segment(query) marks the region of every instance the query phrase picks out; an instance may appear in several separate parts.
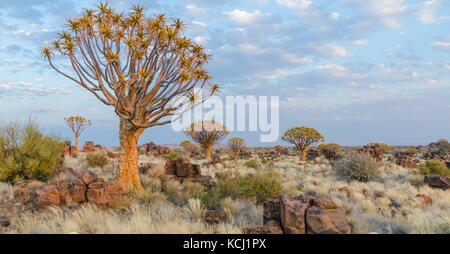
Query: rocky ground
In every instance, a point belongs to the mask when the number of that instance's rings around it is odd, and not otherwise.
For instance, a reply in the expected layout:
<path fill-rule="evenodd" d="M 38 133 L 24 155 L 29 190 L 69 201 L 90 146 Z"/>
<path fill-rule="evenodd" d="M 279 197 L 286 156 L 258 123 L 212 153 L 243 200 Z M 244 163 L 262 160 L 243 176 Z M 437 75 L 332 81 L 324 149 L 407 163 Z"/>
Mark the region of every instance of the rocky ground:
<path fill-rule="evenodd" d="M 405 168 L 387 160 L 383 161 L 378 179 L 367 182 L 347 181 L 338 176 L 331 162 L 321 157 L 301 163 L 294 152 L 281 147 L 252 149 L 240 155 L 240 161 L 230 161 L 226 152 L 216 152 L 212 163 L 202 160 L 200 154 L 193 154 L 189 157 L 181 151 L 174 155 L 172 149 L 149 144 L 141 148 L 139 160 L 144 190 L 127 194 L 114 182 L 118 163 L 117 149 L 109 149 L 89 143 L 83 151 L 74 156 L 70 148 L 66 149 L 65 165 L 50 183 L 41 183 L 34 181 L 23 182 L 13 186 L 0 182 L 0 233 L 310 233 L 450 233 L 450 190 L 443 188 L 433 188 L 424 182 L 424 176 L 417 174 L 413 169 Z M 208 190 L 220 184 L 222 190 L 233 187 L 223 179 L 228 175 L 265 179 L 258 186 L 269 196 L 274 194 L 264 189 L 267 176 L 276 175 L 281 181 L 277 195 L 266 200 L 230 189 L 228 197 L 222 197 L 212 208 L 205 205 L 212 197 Z M 109 159 L 105 167 L 91 167 L 85 158 L 89 154 L 101 154 Z M 253 159 L 256 163 L 247 163 Z"/>

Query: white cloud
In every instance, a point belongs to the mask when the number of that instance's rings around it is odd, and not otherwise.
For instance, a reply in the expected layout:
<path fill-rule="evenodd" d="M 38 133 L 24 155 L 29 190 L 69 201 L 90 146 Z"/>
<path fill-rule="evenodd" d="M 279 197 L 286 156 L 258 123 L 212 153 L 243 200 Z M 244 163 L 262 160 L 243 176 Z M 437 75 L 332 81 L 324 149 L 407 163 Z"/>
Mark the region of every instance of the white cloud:
<path fill-rule="evenodd" d="M 433 42 L 432 45 L 434 47 L 440 50 L 441 50 L 445 51 L 450 52 L 450 42 L 443 42 L 437 41 L 439 42 Z"/>
<path fill-rule="evenodd" d="M 234 10 L 226 13 L 233 21 L 239 24 L 246 25 L 257 23 L 259 21 L 265 16 L 269 15 L 267 14 L 263 14 L 258 10 L 257 10 L 252 13 L 237 9 Z"/>
<path fill-rule="evenodd" d="M 327 44 L 323 45 L 316 45 L 312 46 L 312 48 L 315 52 L 317 54 L 324 57 L 337 58 L 343 57 L 347 56 L 347 52 L 345 48 L 342 47 L 335 44 Z"/>
<path fill-rule="evenodd" d="M 278 3 L 281 5 L 292 8 L 305 9 L 311 6 L 312 2 L 313 1 L 307 0 L 277 0 L 277 4 Z"/>
<path fill-rule="evenodd" d="M 354 45 L 367 45 L 367 41 L 363 40 L 357 40 L 350 42 Z"/>
<path fill-rule="evenodd" d="M 431 24 L 435 22 L 439 18 L 436 16 L 436 12 L 440 5 L 441 1 L 437 0 L 431 0 L 420 3 L 419 3 L 416 8 L 417 8 L 417 15 L 419 16 L 419 20 L 426 24 Z"/>

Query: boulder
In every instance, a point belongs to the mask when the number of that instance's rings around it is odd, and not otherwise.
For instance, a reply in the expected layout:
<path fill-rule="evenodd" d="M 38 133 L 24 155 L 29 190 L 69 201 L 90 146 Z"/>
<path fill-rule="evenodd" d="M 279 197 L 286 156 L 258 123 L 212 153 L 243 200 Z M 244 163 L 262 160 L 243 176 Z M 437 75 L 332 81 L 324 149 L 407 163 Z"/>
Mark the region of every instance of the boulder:
<path fill-rule="evenodd" d="M 0 217 L 0 227 L 6 227 L 10 226 L 11 223 L 9 219 L 5 217 Z"/>
<path fill-rule="evenodd" d="M 306 213 L 306 217 L 307 233 L 310 234 L 349 234 L 351 230 L 350 226 L 347 221 L 346 216 L 345 210 L 342 208 L 324 208 L 316 206 L 313 206 L 308 209 Z M 328 201 L 327 204 L 331 204 Z"/>
<path fill-rule="evenodd" d="M 59 206 L 63 205 L 63 201 L 61 197 L 61 194 L 58 188 L 58 184 L 55 182 L 43 186 L 34 192 L 32 194 L 32 198 L 33 206 L 37 209 L 41 209 L 47 206 L 56 205 L 54 206 Z"/>
<path fill-rule="evenodd" d="M 204 213 L 203 217 L 206 222 L 210 224 L 217 224 L 222 222 L 226 222 L 228 218 L 227 213 L 220 209 L 213 209 L 211 210 L 206 210 Z"/>
<path fill-rule="evenodd" d="M 86 141 L 83 147 L 83 152 L 90 153 L 91 153 L 96 151 L 96 146 L 95 148 L 94 142 L 90 141 Z"/>
<path fill-rule="evenodd" d="M 69 156 L 74 156 L 76 155 L 76 151 L 75 147 L 71 145 L 71 141 L 65 141 L 64 143 L 63 154 Z"/>
<path fill-rule="evenodd" d="M 280 222 L 281 221 L 280 216 L 280 200 L 278 199 L 271 199 L 273 200 L 268 200 L 263 203 L 263 218 L 264 224 L 272 220 Z"/>
<path fill-rule="evenodd" d="M 450 188 L 450 179 L 448 176 L 440 175 L 435 175 L 431 176 L 425 176 L 424 178 L 424 182 L 433 188 L 437 188 L 441 189 L 446 190 Z"/>
<path fill-rule="evenodd" d="M 242 231 L 246 234 L 282 234 L 284 233 L 279 222 L 274 220 L 270 220 L 272 221 L 269 221 L 262 226 L 258 227 L 254 227 L 245 229 Z"/>
<path fill-rule="evenodd" d="M 186 158 L 178 158 L 174 160 L 168 160 L 166 163 L 166 175 L 175 175 L 179 177 L 197 177 L 201 175 L 201 170 L 200 165 L 196 164 L 191 164 L 189 160 Z"/>
<path fill-rule="evenodd" d="M 99 208 L 104 209 L 110 208 L 112 206 L 118 201 L 125 196 L 125 192 L 120 184 L 116 182 L 108 182 L 96 181 L 98 182 L 93 182 L 89 184 L 87 192 L 87 200 L 97 205 Z"/>
<path fill-rule="evenodd" d="M 24 180 L 22 181 L 16 182 L 13 186 L 14 198 L 29 198 L 32 193 L 36 188 L 42 185 L 42 183 L 38 181 L 34 180 Z"/>
<path fill-rule="evenodd" d="M 87 186 L 82 180 L 78 178 L 73 181 L 72 184 L 70 191 L 70 195 L 72 199 L 72 201 L 77 203 L 86 202 L 87 200 L 86 194 L 87 192 Z"/>
<path fill-rule="evenodd" d="M 338 208 L 337 204 L 330 200 L 322 197 L 317 198 L 313 199 L 312 205 L 318 207 L 322 209 L 334 209 Z"/>
<path fill-rule="evenodd" d="M 429 197 L 429 196 L 422 194 L 417 194 L 415 197 L 422 200 L 424 204 L 428 205 L 432 205 L 433 201 L 432 198 Z"/>
<path fill-rule="evenodd" d="M 282 195 L 280 198 L 280 215 L 282 227 L 284 232 L 288 234 L 306 234 L 306 228 L 305 215 L 306 211 L 311 205 L 312 197 L 307 195 L 301 195 L 294 197 L 290 197 L 286 195 Z"/>

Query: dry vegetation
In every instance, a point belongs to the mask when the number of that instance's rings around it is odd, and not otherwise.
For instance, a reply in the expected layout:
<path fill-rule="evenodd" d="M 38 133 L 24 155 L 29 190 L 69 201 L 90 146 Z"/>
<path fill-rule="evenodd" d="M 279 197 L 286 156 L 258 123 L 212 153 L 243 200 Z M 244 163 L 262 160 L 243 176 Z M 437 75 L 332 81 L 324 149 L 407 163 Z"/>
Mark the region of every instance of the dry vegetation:
<path fill-rule="evenodd" d="M 257 177 L 275 173 L 281 177 L 282 186 L 279 193 L 295 194 L 304 193 L 328 197 L 346 210 L 348 219 L 352 226 L 352 233 L 450 233 L 450 193 L 444 190 L 433 189 L 423 184 L 423 176 L 410 169 L 403 168 L 390 162 L 383 162 L 378 169 L 378 177 L 367 182 L 347 181 L 339 175 L 329 161 L 322 157 L 310 162 L 302 162 L 295 156 L 282 156 L 273 168 L 261 163 L 257 169 L 243 165 L 249 160 L 227 161 L 213 165 L 204 160 L 192 161 L 202 165 L 202 175 L 226 175 L 246 177 L 250 175 Z M 114 209 L 105 211 L 88 204 L 69 209 L 53 207 L 41 212 L 26 212 L 15 215 L 12 219 L 15 226 L 6 233 L 187 233 L 241 233 L 245 227 L 262 225 L 262 207 L 260 197 L 240 192 L 224 181 L 225 188 L 230 188 L 228 197 L 221 196 L 214 205 L 219 206 L 228 213 L 228 221 L 215 225 L 206 224 L 201 218 L 210 201 L 205 201 L 205 197 L 211 198 L 200 184 L 187 181 L 182 184 L 176 181 L 169 181 L 162 191 L 162 180 L 164 176 L 165 158 L 143 155 L 139 155 L 140 164 L 150 162 L 155 165 L 147 175 L 140 176 L 144 190 L 133 194 Z M 77 158 L 65 157 L 66 166 L 76 168 L 88 168 L 107 180 L 114 180 L 118 163 L 117 159 L 109 159 L 107 166 L 90 168 L 85 154 L 81 153 Z M 6 183 L 0 183 L 0 199 L 4 200 L 12 198 L 12 186 Z M 427 195 L 433 199 L 432 205 L 427 205 L 415 197 L 418 193 Z M 57 177 L 61 179 L 71 177 L 66 173 L 60 173 Z M 380 198 L 375 195 L 380 192 L 384 193 Z M 259 158 L 252 158 L 260 162 Z"/>

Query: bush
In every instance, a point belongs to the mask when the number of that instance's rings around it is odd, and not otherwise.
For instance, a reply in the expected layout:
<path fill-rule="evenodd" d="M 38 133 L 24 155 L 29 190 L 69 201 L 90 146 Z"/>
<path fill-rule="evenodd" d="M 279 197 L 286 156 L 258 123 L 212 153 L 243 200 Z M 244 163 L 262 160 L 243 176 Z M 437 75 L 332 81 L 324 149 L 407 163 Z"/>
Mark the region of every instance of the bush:
<path fill-rule="evenodd" d="M 32 179 L 42 181 L 47 181 L 52 177 L 55 170 L 62 165 L 63 160 L 62 156 L 64 143 L 60 138 L 49 136 L 45 136 L 42 131 L 33 120 L 29 120 L 24 126 L 16 122 L 12 123 L 4 127 L 0 132 L 0 181 L 5 181 L 13 183 L 23 180 Z"/>
<path fill-rule="evenodd" d="M 239 198 L 247 198 L 256 199 L 257 203 L 262 203 L 268 199 L 275 198 L 279 196 L 282 190 L 282 185 L 281 176 L 277 173 L 273 171 L 266 172 L 259 172 L 254 176 L 240 176 L 242 175 L 233 176 L 229 174 L 223 177 L 219 178 L 219 182 L 215 189 L 212 189 L 212 191 L 218 193 L 218 198 L 222 199 L 226 197 Z"/>
<path fill-rule="evenodd" d="M 346 158 L 338 161 L 334 164 L 337 174 L 344 178 L 348 181 L 355 180 L 363 182 L 367 182 L 368 181 L 373 180 L 377 177 L 379 172 L 378 169 L 380 167 L 380 163 L 376 161 L 368 155 L 361 153 L 353 153 Z"/>
<path fill-rule="evenodd" d="M 438 160 L 429 160 L 425 162 L 426 163 L 420 165 L 419 168 L 419 173 L 425 175 L 443 175 L 450 176 L 450 169 L 447 168 L 445 163 Z"/>
<path fill-rule="evenodd" d="M 86 160 L 87 160 L 90 167 L 97 167 L 102 168 L 106 165 L 108 164 L 108 159 L 105 155 L 95 154 L 89 154 L 86 156 Z"/>
<path fill-rule="evenodd" d="M 264 159 L 261 159 L 261 163 L 264 165 L 267 165 L 268 164 L 268 160 L 266 158 L 262 158 Z"/>
<path fill-rule="evenodd" d="M 253 159 L 254 160 L 250 160 L 244 163 L 244 166 L 251 168 L 257 169 L 261 166 L 260 165 L 258 161 Z"/>
<path fill-rule="evenodd" d="M 179 154 L 175 152 L 171 152 L 170 154 L 166 155 L 165 155 L 162 157 L 168 160 L 172 160 L 175 159 L 179 157 Z"/>
<path fill-rule="evenodd" d="M 317 149 L 326 159 L 334 161 L 340 159 L 339 153 L 340 151 L 340 145 L 338 144 L 331 143 L 329 144 L 322 144 L 317 147 Z"/>

